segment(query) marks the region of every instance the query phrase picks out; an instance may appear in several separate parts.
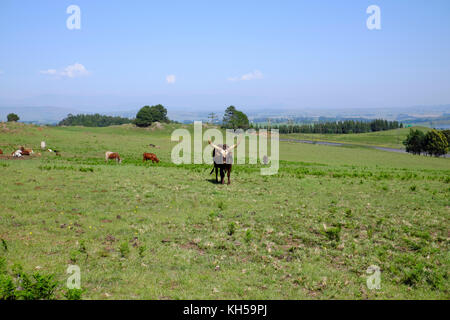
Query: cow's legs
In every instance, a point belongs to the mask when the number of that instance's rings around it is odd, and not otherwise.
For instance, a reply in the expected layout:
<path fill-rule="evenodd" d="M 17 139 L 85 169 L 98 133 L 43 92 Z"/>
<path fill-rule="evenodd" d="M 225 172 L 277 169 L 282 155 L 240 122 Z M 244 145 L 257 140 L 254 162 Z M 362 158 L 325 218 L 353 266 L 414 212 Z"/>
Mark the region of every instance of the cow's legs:
<path fill-rule="evenodd" d="M 220 168 L 220 174 L 221 180 L 221 184 L 224 184 L 224 180 L 225 176 L 224 168 Z"/>
<path fill-rule="evenodd" d="M 217 184 L 218 182 L 218 167 L 215 167 L 216 182 Z"/>
<path fill-rule="evenodd" d="M 228 185 L 230 184 L 230 177 L 231 169 L 228 169 L 227 171 Z"/>

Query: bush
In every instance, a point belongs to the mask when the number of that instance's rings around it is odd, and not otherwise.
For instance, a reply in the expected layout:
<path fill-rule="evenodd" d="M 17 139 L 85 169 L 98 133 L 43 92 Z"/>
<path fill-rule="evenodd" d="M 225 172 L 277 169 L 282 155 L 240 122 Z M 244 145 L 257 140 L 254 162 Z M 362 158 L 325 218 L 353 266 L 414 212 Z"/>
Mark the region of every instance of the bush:
<path fill-rule="evenodd" d="M 15 299 L 27 300 L 54 299 L 54 292 L 58 284 L 54 279 L 54 275 L 43 275 L 39 273 L 35 273 L 31 276 L 22 271 L 22 267 L 16 264 L 13 268 L 14 275 L 18 277 L 15 282 L 12 276 L 3 269 L 2 274 L 0 274 L 0 300 L 17 300 Z M 2 263 L 5 264 L 4 258 Z"/>
<path fill-rule="evenodd" d="M 82 298 L 83 289 L 79 289 L 73 288 L 75 289 L 68 289 L 64 294 L 67 300 L 81 300 Z"/>

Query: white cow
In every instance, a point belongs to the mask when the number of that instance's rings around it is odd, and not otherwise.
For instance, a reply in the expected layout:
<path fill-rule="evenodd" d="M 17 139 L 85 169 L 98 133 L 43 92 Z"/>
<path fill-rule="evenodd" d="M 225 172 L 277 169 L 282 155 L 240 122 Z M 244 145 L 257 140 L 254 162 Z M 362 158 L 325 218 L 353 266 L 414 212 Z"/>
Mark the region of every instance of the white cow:
<path fill-rule="evenodd" d="M 13 157 L 22 157 L 22 151 L 21 150 L 17 150 L 13 153 Z"/>

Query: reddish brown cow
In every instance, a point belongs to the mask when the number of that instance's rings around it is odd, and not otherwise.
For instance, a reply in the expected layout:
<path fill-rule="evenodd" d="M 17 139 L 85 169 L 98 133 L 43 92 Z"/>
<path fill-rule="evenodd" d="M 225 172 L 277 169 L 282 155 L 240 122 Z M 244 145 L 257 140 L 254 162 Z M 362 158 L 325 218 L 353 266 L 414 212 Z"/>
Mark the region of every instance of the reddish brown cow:
<path fill-rule="evenodd" d="M 121 163 L 121 159 L 118 153 L 116 152 L 111 152 L 109 151 L 105 153 L 105 161 L 107 161 L 111 159 L 115 159 L 118 163 Z"/>
<path fill-rule="evenodd" d="M 151 160 L 154 164 L 154 162 L 159 163 L 160 160 L 159 160 L 155 154 L 151 153 L 143 153 L 143 162 L 148 161 L 146 160 Z"/>
<path fill-rule="evenodd" d="M 21 146 L 19 150 L 23 151 L 22 152 L 22 155 L 28 155 L 28 156 L 34 153 L 32 149 L 27 149 L 22 146 Z"/>
<path fill-rule="evenodd" d="M 3 154 L 3 152 L 1 148 L 0 150 L 0 154 Z"/>

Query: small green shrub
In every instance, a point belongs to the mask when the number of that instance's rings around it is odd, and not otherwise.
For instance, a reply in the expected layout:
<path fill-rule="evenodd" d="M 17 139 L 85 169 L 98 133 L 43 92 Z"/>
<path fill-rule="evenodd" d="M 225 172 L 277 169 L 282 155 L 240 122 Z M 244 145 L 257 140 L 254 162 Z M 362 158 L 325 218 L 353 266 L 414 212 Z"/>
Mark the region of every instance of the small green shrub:
<path fill-rule="evenodd" d="M 249 228 L 246 232 L 244 240 L 248 243 L 252 240 L 253 236 L 250 229 Z"/>
<path fill-rule="evenodd" d="M 68 289 L 64 294 L 67 300 L 80 300 L 82 299 L 82 295 L 84 290 L 82 289 L 78 289 L 74 288 L 72 289 Z"/>
<path fill-rule="evenodd" d="M 0 300 L 14 300 L 16 299 L 15 290 L 15 286 L 11 276 L 10 276 L 6 274 L 0 274 Z"/>
<path fill-rule="evenodd" d="M 143 246 L 139 246 L 138 251 L 140 257 L 143 258 L 145 256 L 145 252 L 147 248 L 146 247 L 145 245 L 141 245 Z"/>
<path fill-rule="evenodd" d="M 227 234 L 231 236 L 232 235 L 235 233 L 236 227 L 235 223 L 233 222 L 231 222 L 228 226 L 228 230 Z"/>
<path fill-rule="evenodd" d="M 121 254 L 122 257 L 126 258 L 130 252 L 130 251 L 129 247 L 128 242 L 124 241 L 125 242 L 122 242 L 119 248 L 119 250 Z"/>

